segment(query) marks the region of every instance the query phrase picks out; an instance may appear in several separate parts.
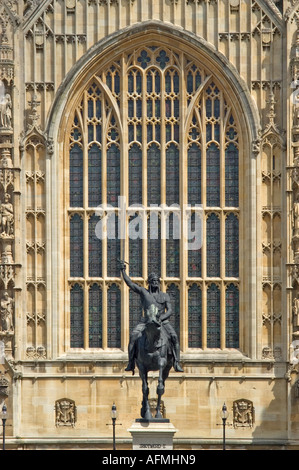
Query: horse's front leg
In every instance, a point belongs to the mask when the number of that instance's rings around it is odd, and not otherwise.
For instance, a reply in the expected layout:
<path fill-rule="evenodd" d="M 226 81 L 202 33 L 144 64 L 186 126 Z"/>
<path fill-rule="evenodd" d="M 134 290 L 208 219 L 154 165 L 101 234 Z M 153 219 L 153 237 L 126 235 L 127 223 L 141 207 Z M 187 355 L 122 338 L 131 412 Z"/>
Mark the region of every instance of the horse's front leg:
<path fill-rule="evenodd" d="M 148 383 L 148 379 L 147 372 L 142 371 L 142 373 L 140 370 L 140 376 L 142 380 L 142 387 L 143 399 L 142 404 L 141 415 L 143 419 L 148 420 L 152 419 L 152 417 L 148 400 L 149 390 Z"/>
<path fill-rule="evenodd" d="M 155 418 L 159 419 L 163 418 L 163 417 L 160 410 L 161 404 L 161 398 L 164 393 L 165 389 L 163 376 L 163 372 L 166 364 L 166 361 L 163 359 L 161 359 L 160 362 L 159 374 L 157 390 L 157 395 L 158 397 L 157 402 L 156 413 Z"/>

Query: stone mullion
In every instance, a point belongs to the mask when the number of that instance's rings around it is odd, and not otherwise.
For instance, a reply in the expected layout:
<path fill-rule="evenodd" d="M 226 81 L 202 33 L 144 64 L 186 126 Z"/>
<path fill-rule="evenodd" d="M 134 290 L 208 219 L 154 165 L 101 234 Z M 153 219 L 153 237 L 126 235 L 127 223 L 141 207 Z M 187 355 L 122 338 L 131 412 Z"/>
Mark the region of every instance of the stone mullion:
<path fill-rule="evenodd" d="M 166 76 L 164 70 L 161 75 L 160 100 L 160 148 L 161 168 L 160 189 L 161 193 L 160 204 L 162 205 L 166 204 L 166 193 L 167 189 L 166 180 L 167 176 L 166 159 L 166 127 L 165 100 L 166 96 L 165 83 Z M 162 279 L 165 279 L 167 274 L 166 269 L 166 258 L 167 254 L 166 245 L 165 231 L 166 227 L 165 223 L 166 223 L 165 217 L 161 213 L 161 219 L 160 217 L 161 225 L 161 275 Z"/>
<path fill-rule="evenodd" d="M 181 210 L 181 228 L 180 251 L 180 307 L 181 311 L 180 326 L 181 337 L 180 340 L 181 350 L 186 351 L 188 347 L 188 290 L 187 286 L 188 268 L 188 251 L 186 251 L 186 245 L 188 242 L 185 238 L 187 230 L 186 224 L 188 224 L 187 215 L 184 210 L 185 204 L 187 207 L 188 201 L 188 129 L 184 127 L 186 121 L 187 105 L 187 98 L 185 76 L 185 57 L 182 52 L 180 55 L 180 110 L 180 161 L 179 165 L 180 177 L 180 199 L 179 199 Z"/>
<path fill-rule="evenodd" d="M 83 220 L 83 276 L 86 280 L 89 276 L 89 262 L 88 258 L 89 248 L 89 232 L 88 228 L 89 218 L 87 210 L 89 205 L 88 190 L 88 115 L 87 110 L 88 106 L 87 101 L 87 93 L 85 90 L 84 94 L 83 115 L 83 131 L 84 135 L 83 156 L 83 212 L 82 216 Z M 85 281 L 83 285 L 84 297 L 84 349 L 87 349 L 89 345 L 89 333 L 88 329 L 89 319 L 88 296 L 89 292 L 88 291 L 87 284 Z"/>
<path fill-rule="evenodd" d="M 149 213 L 148 202 L 148 196 L 147 192 L 148 188 L 147 179 L 147 153 L 148 149 L 147 134 L 148 121 L 147 116 L 147 84 L 146 73 L 140 70 L 142 74 L 142 120 L 142 138 L 146 143 L 146 145 L 142 145 L 142 159 L 143 163 L 142 170 L 142 182 L 143 200 L 143 204 L 147 209 L 146 215 L 144 219 L 146 221 L 146 225 L 145 229 L 146 235 L 143 241 L 143 259 L 142 261 L 143 277 L 146 281 L 148 274 L 148 270 L 147 266 L 148 260 L 148 226 L 149 222 L 148 217 Z"/>
<path fill-rule="evenodd" d="M 125 205 L 122 209 L 120 217 L 121 217 L 120 223 L 125 225 L 122 229 L 121 237 L 125 236 L 125 240 L 121 238 L 120 243 L 121 244 L 120 253 L 121 259 L 126 260 L 129 258 L 129 246 L 128 227 L 127 212 L 123 213 L 127 208 L 129 203 L 129 164 L 128 151 L 129 147 L 128 126 L 128 82 L 127 67 L 123 53 L 121 60 L 120 78 L 122 82 L 121 88 L 120 111 L 123 133 L 120 138 L 121 142 L 121 195 L 125 197 Z M 121 346 L 125 349 L 129 339 L 129 290 L 124 281 L 120 285 L 122 302 L 121 303 L 121 317 L 122 321 L 121 330 Z"/>
<path fill-rule="evenodd" d="M 226 251 L 225 248 L 225 214 L 222 209 L 219 215 L 220 215 L 220 276 L 222 280 L 220 287 L 221 291 L 221 295 L 220 322 L 220 344 L 221 349 L 225 349 L 225 320 L 226 316 L 225 305 L 225 286 L 223 282 L 223 278 L 224 280 L 226 275 L 225 256 Z M 225 122 L 224 113 L 224 99 L 223 92 L 220 92 L 220 207 L 223 208 L 226 206 L 225 193 L 225 131 L 223 123 Z M 215 98 L 214 101 L 215 104 Z"/>
<path fill-rule="evenodd" d="M 202 229 L 203 231 L 202 238 L 203 242 L 202 247 L 202 276 L 203 280 L 202 289 L 202 348 L 205 349 L 207 348 L 207 288 L 205 280 L 207 273 L 207 263 L 206 240 L 206 231 L 207 211 L 204 211 L 203 218 L 203 225 Z M 202 184 L 201 188 L 202 202 L 203 208 L 206 208 L 206 202 L 207 204 L 206 195 L 206 114 L 205 99 L 202 99 L 202 154 Z"/>

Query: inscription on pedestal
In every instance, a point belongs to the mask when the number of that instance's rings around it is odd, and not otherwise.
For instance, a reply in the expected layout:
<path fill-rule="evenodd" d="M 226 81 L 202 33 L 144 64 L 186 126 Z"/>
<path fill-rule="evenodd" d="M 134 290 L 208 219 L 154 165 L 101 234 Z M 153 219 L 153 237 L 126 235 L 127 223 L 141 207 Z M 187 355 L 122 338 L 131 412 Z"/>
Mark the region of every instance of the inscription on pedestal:
<path fill-rule="evenodd" d="M 173 450 L 173 436 L 177 431 L 173 425 L 166 419 L 159 420 L 148 421 L 144 420 L 136 420 L 128 431 L 131 433 L 133 439 L 132 446 L 133 450 Z"/>

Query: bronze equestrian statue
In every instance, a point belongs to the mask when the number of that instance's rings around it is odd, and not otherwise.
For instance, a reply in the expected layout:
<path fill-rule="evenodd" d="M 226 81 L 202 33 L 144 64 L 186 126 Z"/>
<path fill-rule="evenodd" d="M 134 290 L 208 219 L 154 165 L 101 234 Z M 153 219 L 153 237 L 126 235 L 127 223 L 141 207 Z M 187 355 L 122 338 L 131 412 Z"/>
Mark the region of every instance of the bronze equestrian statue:
<path fill-rule="evenodd" d="M 149 287 L 148 290 L 138 285 L 132 281 L 125 271 L 126 267 L 125 263 L 121 261 L 121 272 L 124 280 L 129 287 L 136 293 L 140 295 L 144 315 L 131 333 L 130 341 L 128 349 L 129 361 L 126 371 L 132 371 L 134 376 L 136 362 L 142 382 L 143 400 L 141 414 L 142 418 L 148 420 L 152 419 L 148 402 L 148 395 L 149 391 L 147 381 L 148 371 L 159 371 L 157 392 L 158 398 L 156 414 L 156 418 L 162 418 L 160 411 L 161 396 L 164 392 L 166 380 L 172 365 L 177 372 L 184 372 L 179 362 L 180 360 L 180 351 L 179 342 L 176 333 L 169 321 L 169 318 L 172 312 L 169 295 L 160 291 L 160 277 L 154 274 L 150 274 L 148 280 Z"/>

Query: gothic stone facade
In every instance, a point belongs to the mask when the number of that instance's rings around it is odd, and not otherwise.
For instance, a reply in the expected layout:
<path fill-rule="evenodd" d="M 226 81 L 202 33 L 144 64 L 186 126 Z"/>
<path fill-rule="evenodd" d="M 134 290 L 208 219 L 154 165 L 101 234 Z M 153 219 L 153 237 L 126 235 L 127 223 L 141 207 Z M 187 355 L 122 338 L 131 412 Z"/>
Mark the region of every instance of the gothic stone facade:
<path fill-rule="evenodd" d="M 184 372 L 171 372 L 164 397 L 164 412 L 178 430 L 174 442 L 176 449 L 194 449 L 220 447 L 222 438 L 220 411 L 225 401 L 229 412 L 227 435 L 229 447 L 299 448 L 299 367 L 297 353 L 299 337 L 299 112 L 299 0 L 0 0 L 0 198 L 1 202 L 0 265 L 1 316 L 0 407 L 5 400 L 9 413 L 6 444 L 12 448 L 111 448 L 110 409 L 114 401 L 119 411 L 118 446 L 129 449 L 131 445 L 130 426 L 140 413 L 141 379 L 124 371 L 127 361 L 127 347 L 136 305 L 117 271 L 116 254 L 132 260 L 129 273 L 142 285 L 146 285 L 148 265 L 160 271 L 163 289 L 171 292 Z M 200 203 L 203 207 L 203 247 L 191 255 L 179 240 L 178 245 L 163 240 L 159 246 L 144 239 L 141 247 L 126 240 L 119 246 L 115 240 L 96 243 L 90 234 L 95 229 L 94 208 L 102 202 L 114 204 L 118 194 L 145 204 L 145 218 L 149 217 L 148 203 Z M 150 374 L 150 397 L 154 400 L 158 374 Z"/>

